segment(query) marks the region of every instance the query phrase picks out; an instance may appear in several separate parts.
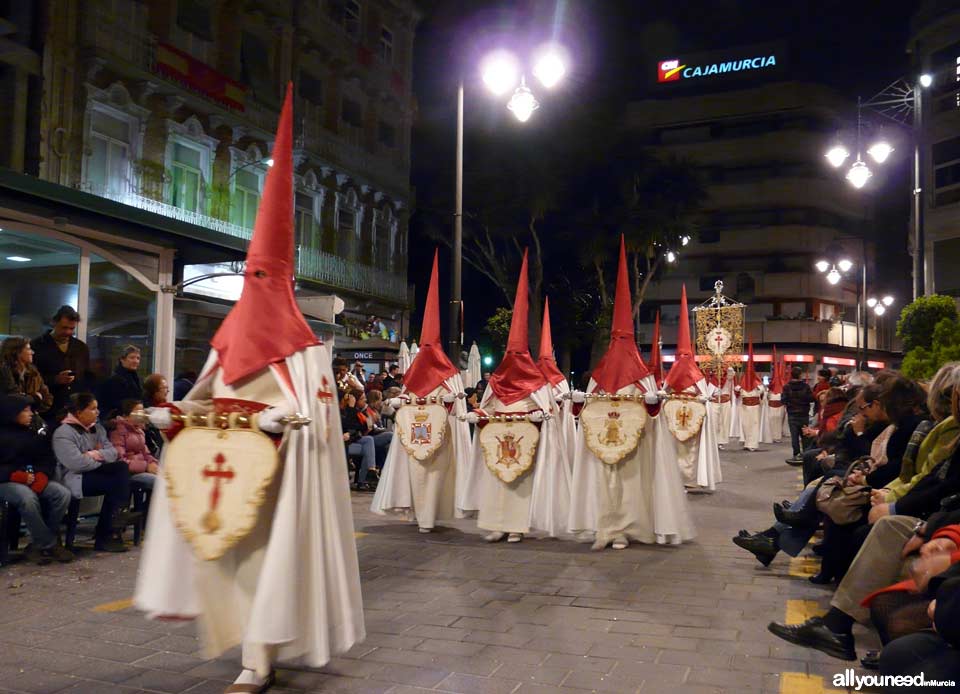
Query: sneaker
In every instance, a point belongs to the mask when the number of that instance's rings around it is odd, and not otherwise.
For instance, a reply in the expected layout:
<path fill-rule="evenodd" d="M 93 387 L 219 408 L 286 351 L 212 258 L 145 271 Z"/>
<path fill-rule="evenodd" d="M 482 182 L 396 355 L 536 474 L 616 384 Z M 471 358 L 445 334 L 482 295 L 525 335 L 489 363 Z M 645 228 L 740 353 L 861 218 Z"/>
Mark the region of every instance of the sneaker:
<path fill-rule="evenodd" d="M 98 551 L 116 553 L 122 553 L 128 551 L 125 545 L 122 541 L 115 538 L 111 538 L 106 540 L 99 540 L 95 542 L 94 549 Z"/>
<path fill-rule="evenodd" d="M 506 535 L 505 533 L 497 531 L 493 531 L 486 535 L 483 539 L 487 542 L 493 543 L 503 540 Z"/>
<path fill-rule="evenodd" d="M 67 563 L 71 562 L 75 559 L 75 555 L 64 547 L 56 543 L 53 547 L 48 550 L 44 550 L 45 552 L 49 552 L 53 559 L 62 563 Z"/>

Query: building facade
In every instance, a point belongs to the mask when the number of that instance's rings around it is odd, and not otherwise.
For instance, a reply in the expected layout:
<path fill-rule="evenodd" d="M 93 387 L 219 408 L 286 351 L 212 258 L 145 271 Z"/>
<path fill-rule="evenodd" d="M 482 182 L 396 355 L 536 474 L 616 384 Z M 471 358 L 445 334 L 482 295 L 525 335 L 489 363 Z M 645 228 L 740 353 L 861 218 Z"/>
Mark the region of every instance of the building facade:
<path fill-rule="evenodd" d="M 0 123 L 8 187 L 0 237 L 5 302 L 0 303 L 0 334 L 38 334 L 50 312 L 62 303 L 76 305 L 85 319 L 80 327 L 99 365 L 109 367 L 118 342 L 147 345 L 155 369 L 166 374 L 198 368 L 214 331 L 243 284 L 238 272 L 254 224 L 285 86 L 292 81 L 295 95 L 295 202 L 297 295 L 304 298 L 336 293 L 346 305 L 339 321 L 347 338 L 361 338 L 375 330 L 388 340 L 403 335 L 410 294 L 407 279 L 407 222 L 413 200 L 409 182 L 411 125 L 415 113 L 410 81 L 417 14 L 410 0 L 27 0 L 15 4 L 0 27 L 23 50 L 1 57 L 0 79 L 13 98 Z"/>
<path fill-rule="evenodd" d="M 692 85 L 684 91 L 671 91 L 669 83 L 655 93 L 659 97 L 630 104 L 626 117 L 626 129 L 659 157 L 678 157 L 696 167 L 706 188 L 706 199 L 696 221 L 697 233 L 678 253 L 678 258 L 648 290 L 640 317 L 640 342 L 650 340 L 655 312 L 661 311 L 663 343 L 675 344 L 681 286 L 685 283 L 692 307 L 712 296 L 716 281 L 723 281 L 724 293 L 746 305 L 746 338 L 752 339 L 759 354 L 770 355 L 773 346 L 796 357 L 793 361 L 852 367 L 864 333 L 856 328 L 860 269 L 866 264 L 870 291 L 877 291 L 870 202 L 830 170 L 822 156 L 826 145 L 850 110 L 850 100 L 821 85 L 766 78 L 760 68 L 743 73 L 734 84 L 726 80 L 713 89 L 706 71 L 737 63 L 720 59 L 705 62 L 700 75 L 689 74 Z M 866 336 L 873 364 L 889 364 L 895 321 L 871 318 Z M 832 246 L 858 263 L 854 270 L 833 286 L 815 268 L 815 264 Z"/>
<path fill-rule="evenodd" d="M 956 271 L 960 264 L 960 7 L 954 2 L 939 0 L 927 0 L 913 18 L 908 49 L 913 56 L 915 74 L 928 73 L 934 78 L 929 88 L 923 91 L 921 128 L 918 135 L 923 154 L 922 203 L 924 207 L 925 283 L 926 293 L 936 293 L 960 297 L 960 277 Z"/>

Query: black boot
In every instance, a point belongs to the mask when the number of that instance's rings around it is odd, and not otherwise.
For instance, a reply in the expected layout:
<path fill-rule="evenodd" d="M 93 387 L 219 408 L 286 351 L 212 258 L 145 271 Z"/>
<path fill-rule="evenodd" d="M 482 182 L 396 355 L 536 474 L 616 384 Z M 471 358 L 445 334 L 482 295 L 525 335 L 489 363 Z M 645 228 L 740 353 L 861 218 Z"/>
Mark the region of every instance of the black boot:
<path fill-rule="evenodd" d="M 743 537 L 744 536 L 733 537 L 734 544 L 750 552 L 766 567 L 772 562 L 779 550 L 775 540 L 763 534 L 759 534 L 751 536 Z"/>

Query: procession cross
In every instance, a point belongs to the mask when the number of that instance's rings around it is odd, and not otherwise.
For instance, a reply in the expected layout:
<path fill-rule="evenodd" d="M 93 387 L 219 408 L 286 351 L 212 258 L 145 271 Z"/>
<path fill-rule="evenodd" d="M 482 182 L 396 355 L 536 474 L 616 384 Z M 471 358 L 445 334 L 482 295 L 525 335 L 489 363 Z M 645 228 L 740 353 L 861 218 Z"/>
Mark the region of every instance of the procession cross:
<path fill-rule="evenodd" d="M 686 429 L 689 422 L 691 418 L 691 413 L 689 409 L 685 406 L 678 411 L 677 415 L 677 419 L 682 429 Z"/>
<path fill-rule="evenodd" d="M 202 477 L 213 479 L 213 487 L 211 491 L 209 511 L 205 514 L 203 522 L 208 532 L 214 532 L 219 528 L 220 524 L 216 511 L 220 499 L 221 485 L 224 481 L 228 482 L 235 477 L 234 471 L 229 468 L 223 468 L 226 462 L 226 458 L 222 453 L 218 453 L 214 460 L 215 468 L 207 466 L 203 469 Z"/>
<path fill-rule="evenodd" d="M 721 346 L 723 339 L 723 334 L 719 332 L 718 332 L 716 336 L 716 341 L 718 349 L 717 352 L 719 353 L 721 350 Z"/>

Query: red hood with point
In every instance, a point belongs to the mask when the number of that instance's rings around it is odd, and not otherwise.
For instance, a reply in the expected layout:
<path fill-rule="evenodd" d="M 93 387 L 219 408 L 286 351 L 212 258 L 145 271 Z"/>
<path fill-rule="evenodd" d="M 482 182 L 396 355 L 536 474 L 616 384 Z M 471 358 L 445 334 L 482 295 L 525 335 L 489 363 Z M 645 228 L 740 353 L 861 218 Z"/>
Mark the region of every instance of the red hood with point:
<path fill-rule="evenodd" d="M 224 320 L 211 341 L 211 346 L 217 350 L 224 381 L 228 385 L 253 375 L 274 363 L 281 362 L 294 353 L 320 343 L 307 323 L 296 302 L 293 287 L 294 265 L 293 169 L 292 148 L 292 84 L 288 84 L 272 155 L 274 163 L 267 172 L 264 189 L 246 259 L 242 294 Z"/>
<path fill-rule="evenodd" d="M 753 352 L 752 339 L 748 344 L 748 357 L 747 364 L 740 382 L 741 389 L 744 391 L 752 391 L 761 383 L 755 371 Z"/>
<path fill-rule="evenodd" d="M 683 284 L 682 289 L 676 353 L 676 360 L 664 380 L 664 384 L 679 393 L 694 385 L 704 378 L 703 374 L 696 363 L 692 348 L 686 290 Z"/>
<path fill-rule="evenodd" d="M 773 351 L 772 374 L 769 391 L 773 394 L 781 394 L 783 389 L 783 371 L 780 364 L 778 363 L 776 347 L 774 346 Z"/>
<path fill-rule="evenodd" d="M 431 275 L 424 312 L 420 347 L 416 357 L 403 377 L 403 383 L 406 390 L 420 397 L 425 397 L 458 372 L 443 350 L 440 333 L 438 274 L 438 252 L 435 251 Z"/>
<path fill-rule="evenodd" d="M 663 368 L 660 349 L 660 312 L 657 310 L 654 326 L 650 360 L 648 368 L 654 377 L 658 387 L 662 386 L 663 380 Z"/>
<path fill-rule="evenodd" d="M 544 301 L 544 306 L 540 345 L 538 356 L 536 363 L 542 373 L 553 386 L 565 380 L 563 373 L 559 370 L 555 359 L 554 354 L 550 321 L 549 304 L 548 296 Z"/>

